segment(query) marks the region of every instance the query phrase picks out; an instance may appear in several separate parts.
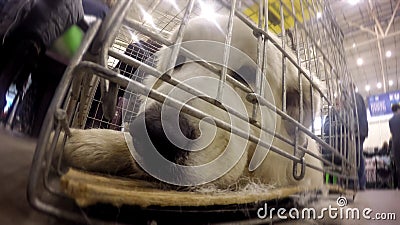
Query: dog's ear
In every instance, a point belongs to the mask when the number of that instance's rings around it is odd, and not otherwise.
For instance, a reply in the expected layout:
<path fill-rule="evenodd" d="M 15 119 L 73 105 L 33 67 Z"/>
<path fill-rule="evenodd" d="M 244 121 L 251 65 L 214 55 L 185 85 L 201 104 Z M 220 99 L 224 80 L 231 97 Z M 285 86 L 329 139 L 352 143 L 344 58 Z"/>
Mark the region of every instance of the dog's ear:
<path fill-rule="evenodd" d="M 286 100 L 286 106 L 287 114 L 296 120 L 300 122 L 300 92 L 302 92 L 302 104 L 303 114 L 301 122 L 306 128 L 310 128 L 313 121 L 319 113 L 320 107 L 320 95 L 316 88 L 312 86 L 308 79 L 303 77 L 302 84 L 302 90 L 300 91 L 298 79 L 291 80 L 293 81 L 296 80 L 296 82 L 292 82 L 288 81 L 287 85 Z M 292 123 L 284 119 L 284 125 L 287 132 L 290 136 L 294 137 L 295 131 L 296 126 Z M 320 90 L 324 90 L 322 83 L 318 79 L 314 78 L 313 82 Z M 301 138 L 300 145 L 305 139 L 304 135 L 300 135 Z M 311 92 L 311 87 L 313 90 Z"/>

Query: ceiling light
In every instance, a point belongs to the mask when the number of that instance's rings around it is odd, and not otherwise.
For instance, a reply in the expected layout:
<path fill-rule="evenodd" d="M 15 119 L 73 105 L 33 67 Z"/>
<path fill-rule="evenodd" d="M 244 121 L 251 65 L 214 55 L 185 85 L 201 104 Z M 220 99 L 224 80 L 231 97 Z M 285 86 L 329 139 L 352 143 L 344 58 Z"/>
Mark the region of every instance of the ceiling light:
<path fill-rule="evenodd" d="M 168 0 L 169 3 L 173 6 L 176 11 L 180 11 L 180 10 L 175 0 Z"/>
<path fill-rule="evenodd" d="M 322 13 L 321 12 L 317 12 L 317 16 L 316 14 L 317 19 L 318 19 L 322 17 Z"/>
<path fill-rule="evenodd" d="M 389 58 L 392 56 L 392 53 L 389 49 L 386 53 L 386 57 Z"/>
<path fill-rule="evenodd" d="M 132 39 L 134 43 L 138 43 L 140 41 L 138 37 L 136 36 L 138 35 L 136 35 L 130 31 L 129 32 L 131 36 L 131 41 Z"/>
<path fill-rule="evenodd" d="M 357 94 L 359 90 L 358 87 L 355 87 L 355 91 Z"/>
<path fill-rule="evenodd" d="M 366 91 L 370 91 L 371 88 L 370 85 L 366 85 L 365 88 Z"/>
<path fill-rule="evenodd" d="M 198 2 L 200 6 L 201 10 L 200 17 L 202 17 L 211 20 L 215 20 L 217 13 L 216 14 L 215 9 L 213 5 L 214 4 L 209 3 L 209 4 L 204 3 L 202 0 L 198 0 Z"/>
<path fill-rule="evenodd" d="M 148 13 L 141 7 L 140 8 L 140 9 L 142 13 L 143 17 L 143 21 L 147 23 L 152 27 L 155 29 L 158 29 L 155 24 L 152 16 Z"/>
<path fill-rule="evenodd" d="M 389 80 L 389 86 L 393 86 L 394 83 L 393 80 Z"/>
<path fill-rule="evenodd" d="M 363 59 L 362 58 L 358 58 L 357 61 L 357 65 L 360 66 L 363 64 Z"/>
<path fill-rule="evenodd" d="M 354 44 L 353 42 L 352 47 L 355 48 L 356 46 L 355 42 Z"/>
<path fill-rule="evenodd" d="M 382 83 L 380 82 L 377 83 L 377 88 L 380 89 L 382 88 Z"/>
<path fill-rule="evenodd" d="M 360 0 L 348 0 L 348 3 L 352 5 L 357 5 L 355 4 L 359 3 Z"/>

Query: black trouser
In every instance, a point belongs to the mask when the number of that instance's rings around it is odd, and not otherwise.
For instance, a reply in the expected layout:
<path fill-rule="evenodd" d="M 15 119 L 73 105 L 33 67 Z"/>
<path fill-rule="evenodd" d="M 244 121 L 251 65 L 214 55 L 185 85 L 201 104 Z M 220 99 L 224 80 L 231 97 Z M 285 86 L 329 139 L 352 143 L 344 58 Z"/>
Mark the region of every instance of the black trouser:
<path fill-rule="evenodd" d="M 32 73 L 32 83 L 20 105 L 20 109 L 18 113 L 21 119 L 23 131 L 34 137 L 38 136 L 46 114 L 57 87 L 67 66 L 47 56 L 42 56 L 38 62 L 38 66 Z"/>
<path fill-rule="evenodd" d="M 6 104 L 6 94 L 11 84 L 14 83 L 17 85 L 17 90 L 22 91 L 25 83 L 28 79 L 29 75 L 35 66 L 39 57 L 41 45 L 36 42 L 36 40 L 31 39 L 20 39 L 16 41 L 12 41 L 6 42 L 4 46 L 2 46 L 0 56 L 0 112 L 3 111 Z"/>
<path fill-rule="evenodd" d="M 363 154 L 363 144 L 365 140 L 365 137 L 361 136 L 360 139 L 360 144 L 359 141 L 358 143 L 358 138 L 356 138 L 356 162 L 360 161 L 359 167 L 357 172 L 358 174 L 359 188 L 362 190 L 366 188 L 366 183 L 365 164 L 365 160 Z"/>
<path fill-rule="evenodd" d="M 396 152 L 396 151 L 397 150 L 393 148 L 392 151 L 394 151 L 393 157 L 394 157 L 395 170 L 396 170 L 395 172 L 396 176 L 395 178 L 397 182 L 397 186 L 399 189 L 400 185 L 400 152 Z M 397 149 L 398 150 L 400 150 L 400 149 Z"/>

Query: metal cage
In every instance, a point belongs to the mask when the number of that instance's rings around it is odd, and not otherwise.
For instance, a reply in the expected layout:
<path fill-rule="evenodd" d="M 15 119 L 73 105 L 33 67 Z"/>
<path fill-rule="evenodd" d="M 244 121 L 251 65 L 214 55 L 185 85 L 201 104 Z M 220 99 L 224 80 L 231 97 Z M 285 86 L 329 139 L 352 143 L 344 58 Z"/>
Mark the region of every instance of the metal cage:
<path fill-rule="evenodd" d="M 172 31 L 180 27 L 184 27 L 188 20 L 201 14 L 199 1 L 169 1 L 119 0 L 105 19 L 94 23 L 87 32 L 78 52 L 71 61 L 63 77 L 48 111 L 38 142 L 33 162 L 28 190 L 29 201 L 37 208 L 51 214 L 82 222 L 86 220 L 80 215 L 81 209 L 60 190 L 59 179 L 66 172 L 60 159 L 55 157 L 54 150 L 59 141 L 61 130 L 68 134 L 69 127 L 85 129 L 100 128 L 124 130 L 126 126 L 137 114 L 140 103 L 139 96 L 147 90 L 141 83 L 145 75 L 158 76 L 166 82 L 177 82 L 166 78 L 155 68 L 156 58 L 154 54 L 163 46 L 175 44 L 170 38 Z M 283 67 L 287 62 L 292 64 L 299 70 L 299 81 L 303 76 L 312 86 L 311 93 L 317 91 L 321 101 L 320 117 L 312 118 L 313 123 L 312 127 L 304 127 L 301 122 L 289 116 L 285 110 L 285 92 L 281 111 L 264 99 L 252 103 L 262 104 L 275 109 L 278 115 L 294 124 L 297 134 L 302 133 L 315 140 L 320 145 L 321 155 L 312 155 L 323 162 L 324 168 L 319 172 L 337 177 L 340 181 L 340 185 L 348 189 L 349 181 L 357 181 L 357 169 L 360 162 L 356 156 L 358 128 L 357 115 L 355 108 L 355 95 L 352 78 L 347 69 L 343 45 L 343 35 L 333 15 L 327 0 L 237 0 L 230 1 L 200 1 L 206 4 L 213 4 L 217 13 L 238 17 L 258 35 L 258 59 L 256 63 L 260 68 L 267 69 L 264 65 L 268 59 L 264 57 L 264 45 L 271 41 L 280 51 Z M 102 79 L 120 86 L 114 118 L 106 119 L 102 109 L 103 100 L 100 94 Z M 296 163 L 302 163 L 311 169 L 320 169 L 304 161 L 299 156 L 286 153 L 279 149 L 271 149 Z M 326 92 L 318 88 L 313 80 L 317 78 L 326 85 Z M 125 88 L 128 84 L 136 87 L 137 93 L 126 93 Z M 289 141 L 297 151 L 310 154 L 307 150 Z M 221 128 L 235 131 L 240 136 L 240 129 L 229 127 L 217 123 Z M 260 97 L 259 93 L 248 93 L 249 100 Z M 223 83 L 226 79 L 235 82 L 226 74 L 220 77 Z M 278 35 L 279 41 L 271 39 L 271 34 Z M 156 100 L 163 101 L 155 91 Z M 243 91 L 249 91 L 245 86 L 241 85 Z M 255 137 L 249 141 L 260 142 Z M 325 128 L 328 120 L 331 127 Z M 176 55 L 170 61 L 176 61 Z M 204 65 L 212 70 L 211 65 Z M 150 15 L 152 19 L 145 18 Z"/>

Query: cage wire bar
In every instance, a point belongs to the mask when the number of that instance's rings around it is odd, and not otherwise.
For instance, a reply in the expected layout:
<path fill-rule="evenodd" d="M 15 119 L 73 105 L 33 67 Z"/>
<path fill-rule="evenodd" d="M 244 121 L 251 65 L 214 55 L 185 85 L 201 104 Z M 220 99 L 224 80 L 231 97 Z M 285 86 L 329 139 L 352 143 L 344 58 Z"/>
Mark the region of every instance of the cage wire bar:
<path fill-rule="evenodd" d="M 249 122 L 252 126 L 270 134 L 275 134 L 271 130 L 262 127 L 256 119 L 258 105 L 263 105 L 275 111 L 277 115 L 293 124 L 295 128 L 295 137 L 293 142 L 278 134 L 274 137 L 293 146 L 294 154 L 290 154 L 261 140 L 255 135 L 248 135 L 244 131 L 195 108 L 173 99 L 155 90 L 150 90 L 141 83 L 145 75 L 155 76 L 196 96 L 203 96 L 201 91 L 181 83 L 169 74 L 163 74 L 155 68 L 156 60 L 155 53 L 163 46 L 175 45 L 168 63 L 174 66 L 179 53 L 197 60 L 196 54 L 180 47 L 185 27 L 188 20 L 200 14 L 199 0 L 176 1 L 176 4 L 184 7 L 178 10 L 172 6 L 166 9 L 166 1 L 120 0 L 102 22 L 98 21 L 89 29 L 78 52 L 74 57 L 66 71 L 49 109 L 40 134 L 32 166 L 28 190 L 28 199 L 33 206 L 48 213 L 81 222 L 86 222 L 80 215 L 80 209 L 60 190 L 59 179 L 66 171 L 60 158 L 55 157 L 54 152 L 59 139 L 65 141 L 68 135 L 69 126 L 85 129 L 96 128 L 104 128 L 123 131 L 128 123 L 136 117 L 140 105 L 139 96 L 146 93 L 155 100 L 162 102 L 166 99 L 171 106 L 200 119 L 212 117 L 216 126 L 257 143 L 286 158 L 293 161 L 293 177 L 301 180 L 305 169 L 313 169 L 336 176 L 343 181 L 342 185 L 346 188 L 350 180 L 357 180 L 356 171 L 360 163 L 356 156 L 356 143 L 358 132 L 358 115 L 355 111 L 355 92 L 352 79 L 348 73 L 343 45 L 343 35 L 334 19 L 328 0 L 267 0 L 207 1 L 215 4 L 217 13 L 229 14 L 229 23 L 226 33 L 224 57 L 225 66 L 220 69 L 204 61 L 198 63 L 220 76 L 218 96 L 222 96 L 223 86 L 226 82 L 232 83 L 248 94 L 246 99 L 253 104 L 253 112 Z M 228 48 L 231 42 L 233 22 L 235 15 L 252 29 L 257 41 L 257 55 L 256 88 L 255 92 L 235 79 L 227 72 L 226 65 L 230 53 Z M 297 68 L 300 97 L 299 104 L 299 119 L 292 118 L 286 112 L 286 70 L 282 70 L 282 105 L 277 107 L 263 97 L 264 84 L 261 77 L 268 69 L 267 46 L 271 43 L 280 51 L 282 68 L 287 64 L 292 64 Z M 110 83 L 119 85 L 119 100 L 116 106 L 117 120 L 109 120 L 104 117 L 102 110 L 103 99 L 101 98 L 99 84 L 101 78 Z M 316 92 L 321 97 L 320 126 L 306 127 L 302 125 L 304 112 L 303 98 L 311 97 Z M 319 143 L 320 150 L 324 149 L 329 152 L 328 156 L 314 154 L 299 144 L 297 139 L 301 133 Z M 245 121 L 250 119 L 229 106 L 217 104 L 217 100 L 200 97 L 204 101 L 218 107 Z M 305 153 L 320 160 L 325 165 L 322 170 L 304 160 Z M 309 82 L 311 96 L 303 96 L 303 82 Z M 321 80 L 326 85 L 326 91 L 317 86 L 315 79 Z M 178 34 L 174 41 L 170 39 L 172 31 L 178 27 Z M 153 19 L 151 23 L 142 19 L 151 14 Z M 133 92 L 124 89 L 129 85 L 135 87 Z M 327 130 L 323 117 L 331 125 Z M 280 42 L 273 38 L 271 34 L 278 35 Z M 313 122 L 318 118 L 307 114 Z M 90 89 L 85 82 L 85 79 L 90 80 Z M 78 100 L 79 93 L 72 93 L 78 89 L 81 95 Z M 121 96 L 126 94 L 131 97 L 127 99 Z M 301 164 L 300 175 L 298 169 L 297 164 Z M 60 135 L 63 129 L 67 135 Z M 338 158 L 342 162 L 334 163 Z M 51 167 L 56 164 L 57 170 Z"/>

